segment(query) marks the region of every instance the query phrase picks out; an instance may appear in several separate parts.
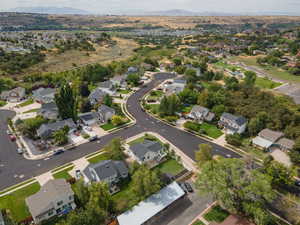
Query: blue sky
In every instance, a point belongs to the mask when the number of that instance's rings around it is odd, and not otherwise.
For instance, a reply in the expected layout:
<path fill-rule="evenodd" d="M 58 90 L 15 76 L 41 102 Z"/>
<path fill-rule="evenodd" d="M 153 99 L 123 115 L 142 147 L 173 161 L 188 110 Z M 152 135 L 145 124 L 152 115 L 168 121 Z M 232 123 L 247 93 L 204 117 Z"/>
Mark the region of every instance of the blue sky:
<path fill-rule="evenodd" d="M 300 12 L 300 0 L 0 0 L 0 10 L 5 10 L 17 7 L 45 7 L 49 6 L 62 7 L 71 7 L 86 10 L 95 13 L 104 13 L 134 11 L 151 11 L 175 9 L 181 9 L 190 10 L 198 12 L 204 12 L 208 11 L 213 12 L 229 12 L 233 13 L 242 12 L 286 12 L 295 13 Z"/>

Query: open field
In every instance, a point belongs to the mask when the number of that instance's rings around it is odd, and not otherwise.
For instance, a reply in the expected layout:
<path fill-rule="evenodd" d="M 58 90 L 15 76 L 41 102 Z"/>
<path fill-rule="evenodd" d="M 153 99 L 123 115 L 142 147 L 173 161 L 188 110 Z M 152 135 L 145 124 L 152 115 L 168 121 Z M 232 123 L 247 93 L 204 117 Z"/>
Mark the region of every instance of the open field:
<path fill-rule="evenodd" d="M 25 73 L 46 72 L 58 72 L 67 70 L 82 66 L 89 64 L 99 63 L 106 64 L 112 61 L 117 61 L 125 59 L 133 55 L 133 50 L 139 46 L 137 43 L 132 40 L 116 38 L 113 38 L 113 40 L 117 41 L 117 44 L 111 47 L 96 46 L 96 52 L 91 52 L 75 50 L 71 50 L 61 54 L 49 53 L 47 56 L 45 61 L 34 66 L 26 70 Z"/>
<path fill-rule="evenodd" d="M 261 70 L 265 73 L 271 76 L 272 78 L 277 79 L 284 81 L 291 82 L 300 82 L 300 78 L 299 76 L 295 76 L 291 74 L 288 72 L 276 67 L 270 66 L 262 66 L 257 63 L 256 60 L 258 56 L 236 56 L 238 57 L 233 57 L 229 60 L 237 62 L 241 62 L 248 66 L 252 66 L 257 68 Z"/>

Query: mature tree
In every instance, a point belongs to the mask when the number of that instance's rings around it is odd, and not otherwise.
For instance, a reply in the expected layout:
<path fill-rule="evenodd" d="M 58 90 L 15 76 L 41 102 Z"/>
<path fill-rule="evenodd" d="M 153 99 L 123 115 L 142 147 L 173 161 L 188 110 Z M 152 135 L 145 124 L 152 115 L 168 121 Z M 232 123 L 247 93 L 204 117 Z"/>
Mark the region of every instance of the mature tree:
<path fill-rule="evenodd" d="M 58 92 L 55 96 L 55 101 L 59 111 L 59 114 L 62 119 L 66 119 L 71 118 L 75 121 L 77 120 L 77 105 L 76 96 L 71 87 L 68 83 L 64 83 L 60 88 Z"/>
<path fill-rule="evenodd" d="M 239 86 L 238 87 L 239 82 L 237 78 L 233 77 L 225 77 L 224 82 L 225 80 L 225 85 L 228 90 L 238 90 Z"/>
<path fill-rule="evenodd" d="M 181 102 L 185 104 L 195 104 L 197 103 L 198 93 L 197 91 L 192 90 L 188 88 L 186 88 L 181 92 L 180 92 L 178 96 Z"/>
<path fill-rule="evenodd" d="M 68 143 L 68 136 L 69 128 L 70 127 L 66 126 L 65 127 L 59 130 L 55 131 L 52 135 L 52 136 L 54 140 L 57 145 L 63 145 Z"/>
<path fill-rule="evenodd" d="M 256 81 L 257 76 L 255 72 L 251 71 L 247 71 L 246 70 L 245 75 L 244 81 L 247 86 L 254 86 Z"/>
<path fill-rule="evenodd" d="M 227 143 L 233 145 L 233 146 L 237 146 L 238 147 L 242 145 L 242 141 L 240 135 L 238 134 L 234 134 L 232 135 L 226 135 L 226 137 L 225 138 Z"/>
<path fill-rule="evenodd" d="M 37 129 L 43 124 L 47 122 L 47 120 L 40 116 L 37 116 L 37 117 L 24 120 L 19 123 L 18 127 L 22 133 L 24 135 L 30 138 L 35 138 Z"/>
<path fill-rule="evenodd" d="M 80 91 L 79 92 L 82 97 L 88 97 L 90 93 L 90 91 L 88 87 L 88 84 L 84 83 L 81 83 L 80 88 L 79 86 Z"/>
<path fill-rule="evenodd" d="M 171 116 L 175 115 L 176 111 L 178 110 L 180 106 L 180 102 L 179 98 L 175 95 L 173 95 L 166 97 L 165 95 L 161 101 L 159 107 L 159 113 L 163 116 Z"/>
<path fill-rule="evenodd" d="M 143 199 L 147 197 L 160 190 L 162 185 L 162 183 L 159 177 L 159 176 L 155 170 L 151 170 L 145 165 L 143 165 L 135 171 L 132 177 L 133 190 L 140 199 Z"/>
<path fill-rule="evenodd" d="M 299 165 L 300 163 L 300 137 L 298 137 L 295 142 L 295 144 L 292 150 L 289 154 L 292 161 L 293 162 Z"/>
<path fill-rule="evenodd" d="M 182 59 L 178 57 L 177 57 L 173 59 L 174 64 L 177 66 L 183 65 L 182 64 Z"/>
<path fill-rule="evenodd" d="M 199 145 L 199 149 L 196 153 L 195 151 L 195 158 L 198 166 L 200 167 L 204 165 L 207 162 L 213 159 L 212 150 L 212 146 L 208 144 L 201 144 Z"/>
<path fill-rule="evenodd" d="M 83 99 L 82 99 L 79 105 L 80 105 L 80 112 L 82 113 L 89 112 L 91 111 L 93 107 L 89 100 L 90 99 L 85 98 Z"/>
<path fill-rule="evenodd" d="M 139 74 L 133 73 L 134 74 L 129 74 L 126 79 L 126 82 L 131 85 L 134 86 L 138 86 L 140 81 L 140 77 Z"/>
<path fill-rule="evenodd" d="M 118 126 L 123 124 L 124 122 L 123 118 L 122 117 L 118 115 L 114 115 L 114 117 L 113 115 L 111 121 L 113 125 Z"/>
<path fill-rule="evenodd" d="M 109 106 L 110 108 L 113 104 L 113 100 L 111 96 L 107 94 L 108 95 L 105 95 L 103 100 L 103 104 Z"/>
<path fill-rule="evenodd" d="M 124 150 L 122 146 L 122 142 L 121 138 L 114 138 L 104 147 L 104 151 L 108 153 L 109 154 L 111 159 L 116 160 L 122 160 L 124 158 L 124 154 L 123 150 Z"/>
<path fill-rule="evenodd" d="M 211 194 L 215 200 L 217 200 L 221 206 L 230 212 L 235 214 L 237 213 L 241 213 L 254 219 L 257 224 L 266 225 L 271 219 L 267 207 L 268 204 L 273 201 L 275 195 L 271 185 L 271 179 L 269 176 L 262 173 L 257 170 L 249 170 L 244 162 L 240 159 L 223 159 L 225 158 L 215 161 L 213 160 L 208 162 L 203 165 L 196 181 L 196 187 L 203 193 Z"/>
<path fill-rule="evenodd" d="M 87 186 L 82 178 L 81 180 L 77 181 L 75 185 L 74 186 L 75 197 L 77 205 L 79 205 L 81 207 L 85 207 L 88 202 L 90 197 L 90 193 L 88 188 L 88 184 Z"/>

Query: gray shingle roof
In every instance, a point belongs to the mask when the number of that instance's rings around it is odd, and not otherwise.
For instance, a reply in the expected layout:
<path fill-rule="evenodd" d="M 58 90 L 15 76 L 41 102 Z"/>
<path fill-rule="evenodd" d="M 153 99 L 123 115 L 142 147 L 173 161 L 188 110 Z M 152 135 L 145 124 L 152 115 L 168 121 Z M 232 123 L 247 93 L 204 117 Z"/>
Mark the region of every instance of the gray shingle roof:
<path fill-rule="evenodd" d="M 43 124 L 37 131 L 38 136 L 43 137 L 49 137 L 52 133 L 65 127 L 66 126 L 67 126 L 71 129 L 72 129 L 76 128 L 76 124 L 74 123 L 72 119 L 68 119 L 64 120 L 48 124 Z"/>
<path fill-rule="evenodd" d="M 147 152 L 152 151 L 150 152 L 155 152 L 157 153 L 163 149 L 163 148 L 162 144 L 156 141 L 145 140 L 144 142 L 131 145 L 130 148 L 130 149 L 136 157 L 137 157 L 142 161 Z"/>
<path fill-rule="evenodd" d="M 206 108 L 198 105 L 197 105 L 193 106 L 193 107 L 191 111 L 191 113 L 196 112 L 206 115 L 208 112 L 209 114 L 209 109 Z"/>
<path fill-rule="evenodd" d="M 54 207 L 53 199 L 54 200 L 62 198 L 66 196 L 73 196 L 74 194 L 69 183 L 66 182 L 65 179 L 56 179 L 54 180 L 50 180 L 42 186 L 40 190 L 36 194 L 32 195 L 25 200 L 30 212 L 33 217 L 35 217 L 48 210 Z"/>
<path fill-rule="evenodd" d="M 94 90 L 90 93 L 89 98 L 90 99 L 94 99 L 98 100 L 102 98 L 108 94 L 99 88 L 98 88 Z"/>
<path fill-rule="evenodd" d="M 113 88 L 113 84 L 112 81 L 108 80 L 109 81 L 106 81 L 99 83 L 99 88 L 102 88 L 109 89 Z"/>
<path fill-rule="evenodd" d="M 58 110 L 57 106 L 55 102 L 49 102 L 51 103 L 46 103 L 41 105 L 41 109 L 39 110 L 44 111 L 56 111 Z"/>
<path fill-rule="evenodd" d="M 83 113 L 78 115 L 79 118 L 84 121 L 88 121 L 93 120 L 97 118 L 97 113 L 95 112 L 86 112 L 88 113 Z"/>
<path fill-rule="evenodd" d="M 107 114 L 105 113 L 109 112 L 113 114 L 115 114 L 115 110 L 112 108 L 106 105 L 102 104 L 98 109 L 98 112 L 101 114 Z"/>
<path fill-rule="evenodd" d="M 236 124 L 240 126 L 246 123 L 247 123 L 247 119 L 242 116 L 236 116 L 232 114 L 228 113 L 226 113 L 226 112 L 222 114 L 222 117 L 226 119 L 236 123 Z"/>

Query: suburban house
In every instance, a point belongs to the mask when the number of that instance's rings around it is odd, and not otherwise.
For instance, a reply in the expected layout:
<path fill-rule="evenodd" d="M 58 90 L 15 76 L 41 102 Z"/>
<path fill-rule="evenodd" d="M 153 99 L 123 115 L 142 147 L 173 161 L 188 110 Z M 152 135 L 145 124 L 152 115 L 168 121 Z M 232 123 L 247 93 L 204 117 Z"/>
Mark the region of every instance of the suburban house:
<path fill-rule="evenodd" d="M 122 88 L 126 88 L 127 87 L 127 83 L 126 81 L 127 75 L 118 75 L 120 76 L 116 76 L 110 79 L 113 84 L 113 86 Z"/>
<path fill-rule="evenodd" d="M 33 90 L 33 95 L 32 95 L 35 100 L 36 101 L 42 104 L 45 103 L 49 103 L 54 101 L 56 90 L 53 88 L 40 88 L 34 91 Z"/>
<path fill-rule="evenodd" d="M 25 90 L 26 89 L 22 87 L 18 87 L 16 88 L 15 88 L 11 90 L 7 91 L 3 91 L 0 96 L 2 100 L 8 101 L 11 102 L 18 102 L 24 99 L 26 95 Z"/>
<path fill-rule="evenodd" d="M 106 123 L 116 114 L 115 109 L 112 108 L 103 104 L 98 108 L 98 112 L 99 120 L 101 123 Z"/>
<path fill-rule="evenodd" d="M 55 102 L 49 102 L 51 103 L 46 103 L 41 105 L 41 107 L 38 112 L 38 115 L 40 115 L 47 119 L 52 120 L 53 120 L 57 119 L 59 115 L 58 108 Z"/>
<path fill-rule="evenodd" d="M 180 204 L 183 203 L 180 201 L 185 198 L 186 194 L 185 193 L 180 186 L 175 180 L 174 182 L 165 187 L 156 193 L 152 195 L 143 201 L 139 203 L 131 209 L 118 216 L 117 218 L 119 225 L 137 225 L 154 224 L 158 224 L 156 220 L 165 212 L 170 210 L 171 211 Z"/>
<path fill-rule="evenodd" d="M 276 131 L 271 130 L 266 128 L 259 132 L 258 136 L 252 139 L 252 144 L 257 147 L 261 149 L 269 149 L 274 148 L 274 149 L 278 148 L 283 151 L 290 151 L 293 147 L 295 143 L 294 141 L 284 137 L 284 133 Z"/>
<path fill-rule="evenodd" d="M 253 139 L 252 140 L 252 144 L 259 148 L 263 149 L 267 149 L 276 143 L 279 139 L 283 137 L 284 135 L 282 132 L 274 131 L 266 128 L 259 132 L 258 136 Z"/>
<path fill-rule="evenodd" d="M 136 67 L 132 67 L 132 66 L 128 68 L 127 73 L 128 74 L 137 73 L 138 72 L 138 68 Z"/>
<path fill-rule="evenodd" d="M 103 102 L 104 97 L 108 94 L 102 90 L 103 89 L 97 88 L 96 89 L 92 91 L 88 97 L 89 100 L 92 105 L 98 104 Z"/>
<path fill-rule="evenodd" d="M 187 81 L 182 79 L 177 79 L 173 80 L 173 82 L 169 84 L 165 84 L 164 87 L 164 91 L 166 94 L 167 95 L 178 94 L 183 91 L 187 83 Z"/>
<path fill-rule="evenodd" d="M 214 113 L 210 112 L 211 111 L 207 108 L 198 105 L 194 105 L 190 113 L 189 112 L 188 117 L 198 122 L 207 121 L 212 121 L 214 119 L 215 115 Z"/>
<path fill-rule="evenodd" d="M 79 121 L 83 124 L 87 126 L 90 126 L 96 124 L 99 120 L 99 116 L 97 112 L 86 112 L 88 113 L 83 113 L 78 115 Z"/>
<path fill-rule="evenodd" d="M 158 165 L 161 161 L 167 154 L 164 149 L 163 145 L 159 142 L 157 141 L 145 140 L 144 142 L 131 145 L 129 149 L 129 154 L 140 164 L 148 163 L 150 166 L 154 166 Z"/>
<path fill-rule="evenodd" d="M 219 126 L 223 128 L 226 134 L 236 134 L 234 133 L 242 134 L 246 129 L 247 123 L 247 119 L 241 116 L 236 116 L 232 114 L 228 113 L 223 113 L 218 123 Z"/>
<path fill-rule="evenodd" d="M 46 124 L 42 124 L 38 130 L 37 131 L 37 135 L 41 138 L 46 139 L 50 137 L 53 133 L 54 132 L 59 130 L 65 127 L 65 126 L 69 127 L 70 130 L 69 131 L 70 133 L 76 130 L 76 125 L 73 121 L 72 119 L 68 119 L 64 120 L 52 123 Z"/>
<path fill-rule="evenodd" d="M 117 183 L 123 179 L 127 179 L 129 172 L 128 168 L 124 162 L 122 161 L 106 160 L 104 160 L 100 162 L 95 164 L 91 164 L 84 169 L 83 173 L 85 182 L 87 183 L 94 182 L 105 182 L 109 185 L 111 194 L 112 193 L 114 193 L 119 190 L 117 186 Z"/>
<path fill-rule="evenodd" d="M 116 89 L 112 81 L 111 80 L 107 80 L 109 81 L 106 81 L 99 83 L 98 88 L 107 94 L 111 96 L 114 95 L 115 95 L 116 91 Z"/>
<path fill-rule="evenodd" d="M 33 195 L 25 199 L 26 204 L 32 216 L 35 223 L 39 223 L 42 221 L 50 218 L 57 215 L 62 215 L 67 213 L 76 208 L 76 205 L 74 201 L 74 193 L 69 183 L 67 183 L 65 179 L 57 179 L 53 180 L 50 180 L 41 187 L 40 191 Z"/>

